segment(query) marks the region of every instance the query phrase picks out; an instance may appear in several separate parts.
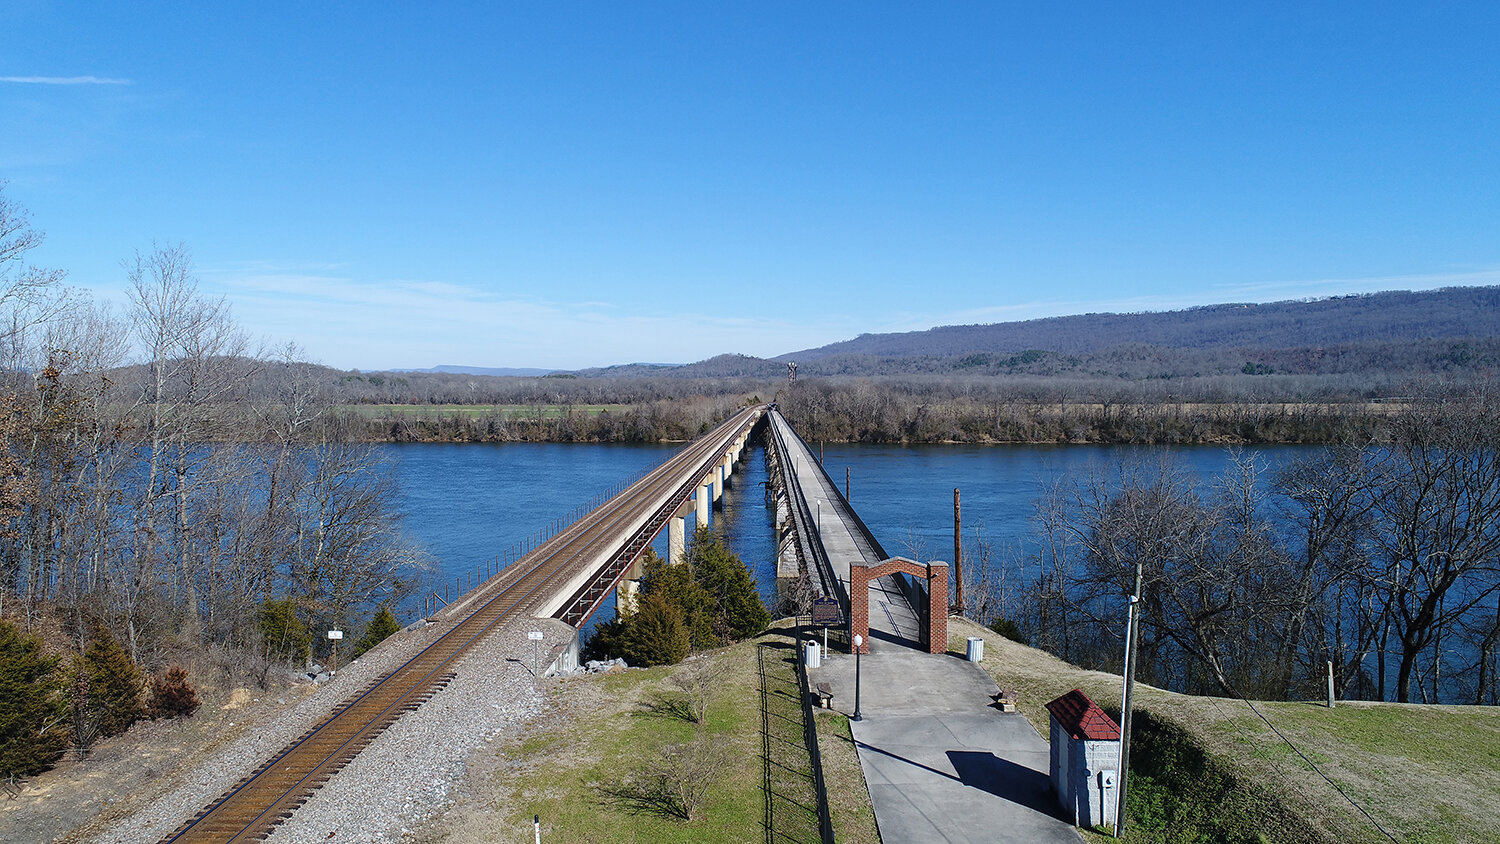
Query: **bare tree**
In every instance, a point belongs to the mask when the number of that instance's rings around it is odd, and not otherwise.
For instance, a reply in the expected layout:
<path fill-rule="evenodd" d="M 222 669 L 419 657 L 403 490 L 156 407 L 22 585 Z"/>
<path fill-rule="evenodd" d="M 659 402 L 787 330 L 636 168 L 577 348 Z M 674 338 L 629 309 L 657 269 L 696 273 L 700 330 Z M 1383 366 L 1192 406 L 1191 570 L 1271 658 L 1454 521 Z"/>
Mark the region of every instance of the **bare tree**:
<path fill-rule="evenodd" d="M 689 660 L 671 676 L 670 683 L 683 693 L 688 713 L 696 724 L 706 724 L 708 708 L 716 691 L 728 675 L 728 665 L 705 655 L 701 655 Z"/>
<path fill-rule="evenodd" d="M 663 746 L 658 754 L 653 754 L 619 784 L 605 788 L 606 794 L 636 811 L 652 812 L 691 821 L 699 817 L 712 786 L 722 780 L 731 759 L 726 739 L 699 725 L 690 743 Z"/>
<path fill-rule="evenodd" d="M 1286 629 L 1278 659 L 1281 668 L 1280 695 L 1293 694 L 1295 662 L 1300 658 L 1304 677 L 1321 677 L 1324 658 L 1334 662 L 1337 685 L 1346 691 L 1361 678 L 1365 661 L 1375 647 L 1382 625 L 1382 613 L 1373 610 L 1378 605 L 1369 576 L 1375 545 L 1374 521 L 1375 479 L 1368 449 L 1342 444 L 1284 468 L 1275 482 L 1281 517 L 1290 527 L 1287 552 L 1292 563 L 1291 586 L 1286 595 Z M 1383 658 L 1379 666 L 1383 686 Z"/>
<path fill-rule="evenodd" d="M 391 506 L 395 491 L 377 452 L 369 446 L 326 442 L 309 449 L 300 460 L 308 474 L 297 489 L 294 509 L 298 517 L 287 572 L 289 589 L 312 615 L 314 623 L 345 627 L 354 608 L 384 600 L 394 603 L 412 586 L 406 575 L 425 567 L 426 560 L 399 530 L 399 515 Z"/>
<path fill-rule="evenodd" d="M 1495 448 L 1500 439 L 1500 408 L 1489 394 L 1483 394 L 1471 400 L 1420 399 L 1396 419 L 1392 447 L 1381 469 L 1381 491 L 1374 508 L 1382 520 L 1382 568 L 1369 574 L 1383 587 L 1383 609 L 1400 647 L 1395 683 L 1398 702 L 1410 701 L 1419 660 L 1431 646 L 1432 699 L 1436 699 L 1442 662 L 1440 640 L 1465 616 L 1500 590 L 1500 457 Z"/>
<path fill-rule="evenodd" d="M 1138 569 L 1143 577 L 1141 657 L 1147 676 L 1170 687 L 1196 690 L 1207 685 L 1232 694 L 1260 687 L 1268 669 L 1257 645 L 1273 640 L 1279 625 L 1277 594 L 1285 588 L 1285 563 L 1268 526 L 1260 516 L 1259 469 L 1253 462 L 1239 460 L 1219 479 L 1215 498 L 1205 500 L 1187 475 L 1170 462 L 1126 464 L 1113 484 L 1098 475 L 1076 491 L 1069 506 L 1072 516 L 1061 520 L 1069 542 L 1082 549 L 1081 564 L 1066 590 L 1078 593 L 1071 607 L 1077 625 L 1094 628 L 1094 648 L 1118 641 L 1122 604 Z M 1094 658 L 1107 664 L 1110 658 L 1096 651 Z"/>
<path fill-rule="evenodd" d="M 146 378 L 140 389 L 140 402 L 148 411 L 149 456 L 146 481 L 142 486 L 136 552 L 149 560 L 172 560 L 177 593 L 184 608 L 183 620 L 191 637 L 197 635 L 199 603 L 196 573 L 188 556 L 191 530 L 189 501 L 196 467 L 206 455 L 205 445 L 214 439 L 214 423 L 247 380 L 247 339 L 232 321 L 224 299 L 210 300 L 200 295 L 187 248 L 180 246 L 160 247 L 127 263 L 132 332 L 146 360 Z"/>
<path fill-rule="evenodd" d="M 26 358 L 25 335 L 29 328 L 46 323 L 67 305 L 69 299 L 60 289 L 65 276 L 64 271 L 43 269 L 25 263 L 25 255 L 43 242 L 44 235 L 31 226 L 29 215 L 23 208 L 7 199 L 3 194 L 5 183 L 0 181 L 0 321 L 0 349 L 6 354 L 5 369 L 17 369 Z"/>

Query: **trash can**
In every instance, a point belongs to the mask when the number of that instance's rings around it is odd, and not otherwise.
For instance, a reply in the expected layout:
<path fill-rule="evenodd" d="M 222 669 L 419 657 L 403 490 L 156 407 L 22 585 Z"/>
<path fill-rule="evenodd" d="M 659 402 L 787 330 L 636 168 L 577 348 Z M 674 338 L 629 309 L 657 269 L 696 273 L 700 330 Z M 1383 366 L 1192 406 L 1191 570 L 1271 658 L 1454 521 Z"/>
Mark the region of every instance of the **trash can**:
<path fill-rule="evenodd" d="M 967 661 L 978 663 L 983 659 L 984 641 L 982 637 L 967 637 Z"/>
<path fill-rule="evenodd" d="M 804 658 L 804 665 L 809 668 L 818 668 L 821 664 L 821 647 L 819 643 L 813 640 L 808 640 L 803 642 Z"/>

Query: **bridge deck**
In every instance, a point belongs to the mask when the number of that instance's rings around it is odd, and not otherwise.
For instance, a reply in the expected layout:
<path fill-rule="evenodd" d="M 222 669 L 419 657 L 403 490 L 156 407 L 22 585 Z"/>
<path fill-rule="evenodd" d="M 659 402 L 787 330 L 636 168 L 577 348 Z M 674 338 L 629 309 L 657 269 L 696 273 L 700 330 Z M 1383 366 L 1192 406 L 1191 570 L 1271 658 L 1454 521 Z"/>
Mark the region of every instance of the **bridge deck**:
<path fill-rule="evenodd" d="M 839 581 L 841 592 L 847 590 L 851 565 L 858 561 L 873 567 L 889 557 L 862 522 L 806 444 L 777 410 L 771 409 L 768 413 L 769 422 L 783 452 L 783 470 L 789 474 L 787 486 L 790 495 L 800 496 L 811 516 L 812 526 L 833 574 Z M 907 646 L 917 646 L 921 639 L 920 618 L 911 605 L 896 575 L 870 582 L 870 638 L 898 641 Z"/>

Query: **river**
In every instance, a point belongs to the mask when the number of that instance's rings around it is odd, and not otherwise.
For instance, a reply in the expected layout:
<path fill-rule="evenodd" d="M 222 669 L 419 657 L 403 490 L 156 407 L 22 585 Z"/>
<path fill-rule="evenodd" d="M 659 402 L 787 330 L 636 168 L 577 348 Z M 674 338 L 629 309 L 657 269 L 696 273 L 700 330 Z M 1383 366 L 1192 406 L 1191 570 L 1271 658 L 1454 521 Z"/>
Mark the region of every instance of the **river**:
<path fill-rule="evenodd" d="M 889 553 L 945 560 L 952 556 L 952 491 L 961 488 L 966 543 L 976 528 L 998 549 L 1028 542 L 1033 534 L 1034 503 L 1045 486 L 1060 477 L 1085 477 L 1090 471 L 1107 471 L 1127 460 L 1168 455 L 1205 480 L 1223 470 L 1230 459 L 1227 449 L 1207 446 L 1082 446 L 950 445 L 896 446 L 831 444 L 824 447 L 824 466 L 841 485 L 848 469 L 850 501 Z M 406 532 L 433 556 L 437 584 L 465 575 L 483 560 L 499 557 L 552 520 L 565 516 L 615 485 L 636 478 L 678 450 L 675 445 L 560 444 L 404 444 L 379 446 L 388 451 L 400 490 Z M 764 452 L 756 447 L 739 468 L 714 523 L 754 572 L 765 596 L 775 595 L 773 515 L 764 502 Z M 1243 449 L 1272 469 L 1313 451 L 1314 446 L 1274 446 Z M 665 531 L 656 546 L 665 553 Z"/>

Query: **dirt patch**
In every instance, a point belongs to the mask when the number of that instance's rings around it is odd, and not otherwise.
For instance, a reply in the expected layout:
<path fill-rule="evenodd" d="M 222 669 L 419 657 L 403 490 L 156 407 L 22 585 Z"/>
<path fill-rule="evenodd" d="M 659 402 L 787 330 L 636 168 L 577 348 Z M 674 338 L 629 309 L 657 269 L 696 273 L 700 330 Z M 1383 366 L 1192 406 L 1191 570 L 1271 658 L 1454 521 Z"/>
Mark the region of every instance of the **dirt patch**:
<path fill-rule="evenodd" d="M 124 815 L 161 792 L 162 785 L 277 713 L 312 689 L 294 686 L 267 693 L 240 688 L 219 695 L 219 700 L 206 702 L 192 718 L 138 722 L 126 733 L 100 741 L 82 760 L 70 751 L 54 768 L 22 784 L 19 795 L 0 801 L 0 841 L 73 841 L 108 828 L 109 820 Z"/>

